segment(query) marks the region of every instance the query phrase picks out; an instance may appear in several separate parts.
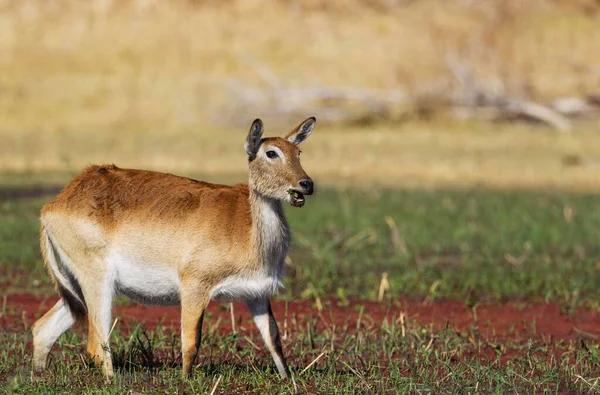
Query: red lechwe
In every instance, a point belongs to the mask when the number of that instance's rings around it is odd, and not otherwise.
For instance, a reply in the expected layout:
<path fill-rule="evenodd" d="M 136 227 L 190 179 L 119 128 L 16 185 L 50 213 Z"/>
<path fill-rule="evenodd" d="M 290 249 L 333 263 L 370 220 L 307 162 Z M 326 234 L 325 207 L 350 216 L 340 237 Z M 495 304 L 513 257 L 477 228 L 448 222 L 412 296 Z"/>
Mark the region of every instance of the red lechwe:
<path fill-rule="evenodd" d="M 249 160 L 249 183 L 233 186 L 217 185 L 163 173 L 119 168 L 113 165 L 89 167 L 71 181 L 57 198 L 44 206 L 41 215 L 41 248 L 46 264 L 62 298 L 33 326 L 34 347 L 33 366 L 35 373 L 45 369 L 49 352 L 56 339 L 79 319 L 88 318 L 88 351 L 110 381 L 114 374 L 109 344 L 113 300 L 116 295 L 125 295 L 138 302 L 149 304 L 181 304 L 183 376 L 189 375 L 200 345 L 203 314 L 211 299 L 246 301 L 281 377 L 288 377 L 289 373 L 282 351 L 277 325 L 271 310 L 269 298 L 280 286 L 283 262 L 288 251 L 290 232 L 282 207 L 283 200 L 295 207 L 304 206 L 304 195 L 313 194 L 313 183 L 300 165 L 298 146 L 312 133 L 316 118 L 308 118 L 283 138 L 262 138 L 264 124 L 258 119 L 252 123 L 245 145 Z"/>

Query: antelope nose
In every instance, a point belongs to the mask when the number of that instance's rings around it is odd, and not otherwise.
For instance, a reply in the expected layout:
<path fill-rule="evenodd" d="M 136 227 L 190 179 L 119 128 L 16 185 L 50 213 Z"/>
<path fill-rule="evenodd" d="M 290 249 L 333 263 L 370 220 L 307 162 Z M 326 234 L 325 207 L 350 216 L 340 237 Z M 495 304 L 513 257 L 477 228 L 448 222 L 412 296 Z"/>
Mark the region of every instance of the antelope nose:
<path fill-rule="evenodd" d="M 302 192 L 305 194 L 310 195 L 313 193 L 314 189 L 314 184 L 312 180 L 310 179 L 304 179 L 300 181 L 299 182 L 300 187 L 304 190 Z"/>

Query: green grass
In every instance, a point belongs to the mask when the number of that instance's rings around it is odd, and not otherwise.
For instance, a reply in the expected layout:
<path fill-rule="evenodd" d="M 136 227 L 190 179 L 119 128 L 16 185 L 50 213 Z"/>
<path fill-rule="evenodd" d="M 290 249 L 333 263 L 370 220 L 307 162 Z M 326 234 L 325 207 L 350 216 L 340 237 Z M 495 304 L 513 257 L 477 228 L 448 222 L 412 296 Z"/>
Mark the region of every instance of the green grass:
<path fill-rule="evenodd" d="M 448 329 L 434 333 L 425 328 L 407 323 L 403 331 L 395 316 L 381 326 L 369 324 L 369 315 L 364 314 L 360 332 L 355 331 L 357 322 L 348 322 L 342 326 L 316 330 L 318 319 L 306 318 L 292 326 L 284 345 L 298 390 L 303 393 L 458 393 L 583 393 L 594 385 L 600 361 L 600 347 L 575 341 L 506 343 L 502 345 L 482 341 L 476 329 L 461 333 Z M 191 380 L 182 380 L 180 376 L 179 340 L 177 332 L 160 327 L 146 333 L 139 325 L 127 336 L 117 330 L 112 335 L 112 348 L 117 374 L 112 384 L 106 387 L 101 371 L 95 368 L 81 354 L 85 348 L 85 337 L 78 331 L 71 331 L 60 338 L 48 372 L 33 382 L 30 377 L 30 348 L 24 346 L 29 337 L 22 333 L 0 333 L 0 342 L 5 345 L 0 353 L 0 383 L 6 383 L 5 390 L 26 393 L 100 393 L 105 394 L 140 393 L 209 393 L 220 376 L 219 390 L 228 393 L 293 393 L 293 385 L 291 381 L 282 382 L 277 375 L 268 353 L 254 345 L 262 345 L 256 330 L 242 330 L 237 334 L 222 335 L 217 331 L 206 330 L 195 374 Z M 304 368 L 324 352 L 321 358 L 304 372 Z M 209 317 L 203 328 L 210 328 L 214 324 Z"/>
<path fill-rule="evenodd" d="M 294 230 L 293 268 L 300 271 L 296 287 L 305 287 L 308 282 L 327 294 L 342 288 L 346 293 L 373 298 L 382 272 L 388 272 L 392 295 L 459 297 L 473 294 L 496 298 L 514 297 L 563 298 L 575 293 L 597 301 L 600 294 L 600 196 L 550 192 L 507 192 L 479 190 L 431 191 L 388 191 L 379 192 L 323 191 L 302 210 L 289 210 L 290 221 Z M 384 219 L 387 215 L 394 220 L 397 230 L 393 231 Z M 436 295 L 429 295 L 433 287 Z"/>
<path fill-rule="evenodd" d="M 506 298 L 549 299 L 571 306 L 584 304 L 597 310 L 600 299 L 600 196 L 547 192 L 468 190 L 436 191 L 397 190 L 367 191 L 322 189 L 301 209 L 286 208 L 294 237 L 291 261 L 287 266 L 286 289 L 279 298 L 308 297 L 375 298 L 382 273 L 387 272 L 391 288 L 386 297 L 445 298 L 464 299 L 467 305 L 483 298 L 501 301 Z M 409 320 L 403 329 L 396 310 L 382 323 L 373 321 L 366 311 L 357 330 L 357 321 L 323 328 L 317 315 L 301 317 L 289 329 L 289 335 L 283 342 L 300 393 L 587 393 L 598 389 L 600 374 L 600 349 L 597 341 L 583 340 L 552 341 L 542 337 L 491 343 L 474 327 L 462 332 L 448 328 L 438 332 Z M 279 381 L 270 358 L 252 324 L 243 325 L 238 335 L 213 329 L 215 319 L 208 316 L 197 374 L 190 380 L 180 379 L 179 331 L 160 327 L 147 333 L 140 327 L 125 335 L 118 326 L 110 340 L 118 372 L 114 382 L 105 387 L 100 370 L 92 367 L 85 356 L 85 336 L 81 330 L 69 331 L 59 339 L 49 371 L 39 380 L 30 380 L 31 334 L 0 331 L 0 388 L 9 393 L 87 393 L 164 392 L 209 393 L 220 376 L 218 390 L 227 393 L 293 393 L 292 383 Z M 38 252 L 38 210 L 50 197 L 0 202 L 0 286 L 7 292 L 53 293 Z M 323 352 L 327 353 L 302 375 L 301 371 Z"/>
<path fill-rule="evenodd" d="M 475 190 L 433 191 L 391 190 L 366 192 L 362 191 L 322 189 L 301 209 L 286 208 L 293 233 L 292 263 L 286 266 L 286 289 L 280 297 L 337 295 L 373 299 L 376 295 L 382 273 L 387 272 L 390 285 L 389 296 L 502 299 L 523 297 L 547 300 L 577 300 L 597 305 L 600 299 L 600 196 L 551 192 L 522 192 Z M 47 198 L 0 202 L 0 271 L 5 274 L 2 281 L 10 292 L 30 287 L 33 279 L 43 286 L 49 284 L 38 249 L 38 212 Z"/>

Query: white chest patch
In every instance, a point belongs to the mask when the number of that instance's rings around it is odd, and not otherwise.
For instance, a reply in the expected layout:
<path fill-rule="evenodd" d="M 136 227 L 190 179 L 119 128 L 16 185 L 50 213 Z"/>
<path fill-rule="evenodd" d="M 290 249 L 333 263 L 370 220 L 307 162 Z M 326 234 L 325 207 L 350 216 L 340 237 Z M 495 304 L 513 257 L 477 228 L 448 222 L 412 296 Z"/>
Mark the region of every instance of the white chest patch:
<path fill-rule="evenodd" d="M 109 263 L 114 273 L 115 283 L 115 287 L 118 294 L 122 294 L 138 302 L 146 304 L 163 304 L 170 305 L 179 303 L 180 298 L 179 289 L 180 284 L 178 275 L 176 269 L 145 262 L 138 262 L 128 258 L 116 252 L 109 253 Z"/>
<path fill-rule="evenodd" d="M 282 285 L 279 277 L 268 276 L 252 278 L 247 278 L 235 275 L 227 278 L 214 287 L 211 293 L 211 299 L 230 301 L 239 300 L 249 300 L 267 297 L 275 293 Z"/>

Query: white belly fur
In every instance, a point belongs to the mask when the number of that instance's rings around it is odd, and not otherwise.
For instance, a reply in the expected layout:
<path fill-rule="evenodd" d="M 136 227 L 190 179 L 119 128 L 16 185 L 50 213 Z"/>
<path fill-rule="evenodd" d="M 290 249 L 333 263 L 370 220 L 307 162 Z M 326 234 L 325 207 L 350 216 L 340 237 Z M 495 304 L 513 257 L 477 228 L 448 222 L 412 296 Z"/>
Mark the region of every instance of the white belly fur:
<path fill-rule="evenodd" d="M 113 250 L 109 255 L 109 261 L 115 281 L 115 287 L 117 294 L 125 295 L 135 301 L 146 304 L 160 304 L 167 305 L 178 304 L 180 300 L 180 283 L 178 274 L 176 269 L 155 264 L 150 264 L 129 259 Z M 210 295 L 211 299 L 230 301 L 237 300 L 249 300 L 271 296 L 282 286 L 280 276 L 258 276 L 249 278 L 237 275 L 233 275 L 223 280 L 212 289 Z"/>
<path fill-rule="evenodd" d="M 146 304 L 178 304 L 180 299 L 179 288 L 180 286 L 179 277 L 176 269 L 143 262 L 137 262 L 126 257 L 116 252 L 109 253 L 109 261 L 115 277 L 115 287 L 118 294 L 122 294 L 138 302 Z"/>

